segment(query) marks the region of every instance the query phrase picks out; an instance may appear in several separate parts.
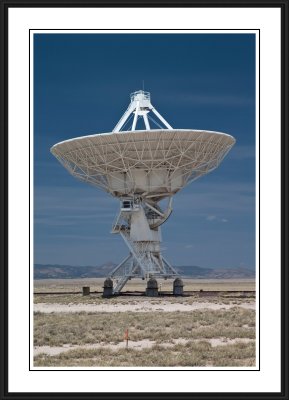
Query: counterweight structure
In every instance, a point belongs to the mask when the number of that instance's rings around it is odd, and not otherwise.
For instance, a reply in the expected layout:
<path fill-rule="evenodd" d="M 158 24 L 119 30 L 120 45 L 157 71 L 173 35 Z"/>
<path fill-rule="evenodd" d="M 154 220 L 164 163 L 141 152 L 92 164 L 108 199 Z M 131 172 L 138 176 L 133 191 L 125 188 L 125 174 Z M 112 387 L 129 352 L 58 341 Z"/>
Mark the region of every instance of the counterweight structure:
<path fill-rule="evenodd" d="M 58 143 L 51 148 L 51 152 L 72 175 L 81 180 L 104 190 L 120 200 L 120 209 L 112 228 L 112 233 L 121 235 L 129 249 L 129 255 L 109 274 L 113 281 L 113 294 L 119 293 L 129 279 L 139 277 L 145 279 L 152 278 L 176 278 L 178 274 L 161 253 L 161 226 L 171 214 L 173 195 L 191 182 L 216 168 L 235 143 L 235 139 L 228 134 L 217 132 L 186 129 L 173 129 L 151 104 L 150 93 L 141 90 L 131 94 L 131 102 L 112 132 L 80 137 Z M 136 130 L 142 118 L 145 129 Z M 130 123 L 131 127 L 123 130 Z"/>

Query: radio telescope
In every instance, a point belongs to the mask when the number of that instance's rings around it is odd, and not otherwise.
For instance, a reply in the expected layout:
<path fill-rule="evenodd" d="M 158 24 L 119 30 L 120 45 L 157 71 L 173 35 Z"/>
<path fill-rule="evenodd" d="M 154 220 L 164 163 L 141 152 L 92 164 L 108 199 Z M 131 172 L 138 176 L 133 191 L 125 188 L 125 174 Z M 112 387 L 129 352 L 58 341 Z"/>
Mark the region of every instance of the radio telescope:
<path fill-rule="evenodd" d="M 131 94 L 129 106 L 112 131 L 108 133 L 102 133 L 70 139 L 56 144 L 51 148 L 51 152 L 70 173 L 78 179 L 102 189 L 120 200 L 120 209 L 112 228 L 112 233 L 121 235 L 129 250 L 129 254 L 110 274 L 109 278 L 112 294 L 118 294 L 130 278 L 178 278 L 179 274 L 161 254 L 161 226 L 169 217 L 172 211 L 172 201 L 175 194 L 191 182 L 215 169 L 236 142 L 231 135 L 219 132 L 187 129 L 173 129 L 152 105 L 149 92 L 140 90 Z M 141 119 L 146 129 L 136 129 Z M 130 122 L 131 128 L 125 128 Z M 157 130 L 150 127 L 156 126 Z"/>

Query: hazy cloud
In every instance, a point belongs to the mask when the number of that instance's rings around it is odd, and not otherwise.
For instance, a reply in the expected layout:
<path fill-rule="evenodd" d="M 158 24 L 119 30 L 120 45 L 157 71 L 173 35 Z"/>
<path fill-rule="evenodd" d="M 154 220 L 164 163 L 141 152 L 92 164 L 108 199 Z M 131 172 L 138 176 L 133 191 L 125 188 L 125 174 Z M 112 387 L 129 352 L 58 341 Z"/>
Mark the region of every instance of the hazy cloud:
<path fill-rule="evenodd" d="M 188 244 L 184 246 L 186 249 L 190 249 L 194 247 L 194 245 L 192 244 Z"/>
<path fill-rule="evenodd" d="M 207 222 L 208 221 L 212 221 L 216 220 L 217 217 L 214 215 L 210 215 L 206 217 Z"/>
<path fill-rule="evenodd" d="M 214 215 L 208 215 L 206 218 L 207 221 L 212 221 L 221 222 L 225 223 L 228 222 L 228 219 L 224 218 L 220 218 Z"/>

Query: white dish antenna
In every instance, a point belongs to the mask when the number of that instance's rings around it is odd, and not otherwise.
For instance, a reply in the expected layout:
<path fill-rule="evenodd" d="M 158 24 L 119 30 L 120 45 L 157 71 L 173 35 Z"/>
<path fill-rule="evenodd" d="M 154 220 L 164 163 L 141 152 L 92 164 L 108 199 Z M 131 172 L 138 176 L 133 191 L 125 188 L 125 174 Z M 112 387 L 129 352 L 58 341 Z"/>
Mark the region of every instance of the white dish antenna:
<path fill-rule="evenodd" d="M 118 293 L 129 279 L 136 277 L 160 277 L 169 278 L 178 276 L 177 271 L 162 257 L 160 245 L 161 241 L 160 228 L 172 212 L 172 196 L 189 183 L 216 168 L 235 143 L 235 139 L 230 135 L 219 132 L 185 129 L 174 129 L 151 104 L 150 93 L 141 90 L 131 94 L 129 106 L 114 128 L 112 132 L 91 135 L 68 140 L 58 143 L 51 148 L 52 153 L 72 175 L 79 179 L 104 190 L 121 201 L 121 207 L 111 232 L 121 234 L 131 253 L 110 275 L 114 280 L 113 293 Z M 144 120 L 145 130 L 136 130 L 140 118 Z M 163 210 L 158 202 L 167 198 L 167 207 Z M 121 131 L 131 119 L 132 123 L 130 130 Z M 151 129 L 151 124 L 157 125 L 158 129 Z"/>

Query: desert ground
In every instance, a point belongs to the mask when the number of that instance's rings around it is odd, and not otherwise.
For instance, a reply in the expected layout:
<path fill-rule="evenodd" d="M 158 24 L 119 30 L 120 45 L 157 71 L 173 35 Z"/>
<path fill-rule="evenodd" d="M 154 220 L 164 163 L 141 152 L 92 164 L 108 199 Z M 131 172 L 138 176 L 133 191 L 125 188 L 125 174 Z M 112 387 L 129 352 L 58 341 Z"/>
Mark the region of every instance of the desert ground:
<path fill-rule="evenodd" d="M 55 280 L 57 279 L 34 280 L 34 367 L 43 367 L 200 367 L 255 367 L 255 281 L 251 279 L 237 280 L 229 280 L 184 279 L 184 296 L 172 296 L 172 280 L 161 281 L 160 296 L 151 298 L 144 295 L 146 284 L 143 280 L 130 280 L 123 290 L 124 295 L 106 299 L 101 296 L 104 279 L 96 278 Z M 90 296 L 82 296 L 82 286 L 90 286 Z"/>

